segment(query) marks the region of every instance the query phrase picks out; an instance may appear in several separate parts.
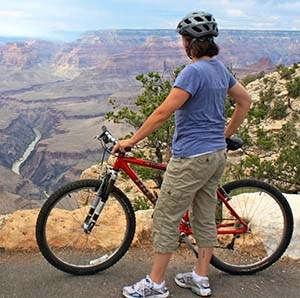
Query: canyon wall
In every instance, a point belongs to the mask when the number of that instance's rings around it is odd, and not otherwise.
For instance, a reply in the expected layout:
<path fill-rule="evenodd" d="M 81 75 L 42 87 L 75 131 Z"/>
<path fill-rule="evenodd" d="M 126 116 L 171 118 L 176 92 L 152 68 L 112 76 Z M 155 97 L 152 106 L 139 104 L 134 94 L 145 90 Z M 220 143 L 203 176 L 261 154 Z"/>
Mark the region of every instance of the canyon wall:
<path fill-rule="evenodd" d="M 81 171 L 100 160 L 102 151 L 97 141 L 92 138 L 100 132 L 102 124 L 106 124 L 115 135 L 122 137 L 130 131 L 128 127 L 105 122 L 104 115 L 112 109 L 108 99 L 113 98 L 121 105 L 132 107 L 136 97 L 141 91 L 142 86 L 135 78 L 136 74 L 159 70 L 165 77 L 170 77 L 170 73 L 175 67 L 189 62 L 182 48 L 180 37 L 172 30 L 100 30 L 86 32 L 75 42 L 59 44 L 42 41 L 18 41 L 0 45 L 0 165 L 6 170 L 1 172 L 1 178 L 7 175 L 16 183 L 14 189 L 5 179 L 1 179 L 1 191 L 6 194 L 10 193 L 12 198 L 17 199 L 14 195 L 20 195 L 22 190 L 26 199 L 30 198 L 43 199 L 44 192 L 49 193 L 64 183 L 78 178 Z M 219 58 L 227 65 L 233 67 L 239 75 L 262 71 L 270 71 L 279 63 L 290 64 L 300 60 L 299 44 L 300 40 L 300 32 L 280 32 L 223 30 L 217 40 L 221 50 Z M 38 129 L 42 137 L 21 165 L 19 178 L 11 172 L 12 165 L 21 158 L 35 137 L 34 129 Z M 23 187 L 19 187 L 21 181 L 27 181 Z"/>

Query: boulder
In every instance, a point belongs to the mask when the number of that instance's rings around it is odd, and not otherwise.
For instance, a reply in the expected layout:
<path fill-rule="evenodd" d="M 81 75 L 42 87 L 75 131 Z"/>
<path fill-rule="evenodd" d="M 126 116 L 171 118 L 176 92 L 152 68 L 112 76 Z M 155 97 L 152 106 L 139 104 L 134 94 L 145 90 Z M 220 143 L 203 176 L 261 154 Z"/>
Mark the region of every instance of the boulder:
<path fill-rule="evenodd" d="M 0 248 L 10 251 L 17 250 L 28 250 L 37 249 L 35 233 L 36 220 L 40 209 L 32 210 L 19 210 L 10 215 L 3 216 L 0 220 Z M 58 209 L 54 211 L 54 216 L 51 218 L 48 232 L 49 238 L 53 246 L 58 247 L 62 247 L 71 242 L 77 234 L 79 238 L 76 245 L 78 249 L 82 249 L 86 248 L 86 235 L 78 232 L 81 231 L 79 227 L 74 226 L 74 218 L 83 218 L 81 208 L 73 211 L 63 210 Z M 101 221 L 103 225 L 94 228 L 93 233 L 93 237 L 90 237 L 89 244 L 93 249 L 103 248 L 108 249 L 114 245 L 114 243 L 119 241 L 122 235 L 121 231 L 124 230 L 124 219 L 117 209 L 113 206 L 109 206 L 107 212 L 103 212 L 103 216 L 101 216 Z M 152 221 L 151 217 L 153 209 L 143 211 L 136 212 L 136 221 L 137 223 L 135 236 L 132 245 L 137 245 L 142 242 L 151 238 L 151 233 Z M 113 226 L 110 225 L 108 229 L 105 229 L 105 223 L 112 223 L 111 216 L 112 215 L 119 220 L 113 221 Z M 60 237 L 56 237 L 59 233 Z"/>

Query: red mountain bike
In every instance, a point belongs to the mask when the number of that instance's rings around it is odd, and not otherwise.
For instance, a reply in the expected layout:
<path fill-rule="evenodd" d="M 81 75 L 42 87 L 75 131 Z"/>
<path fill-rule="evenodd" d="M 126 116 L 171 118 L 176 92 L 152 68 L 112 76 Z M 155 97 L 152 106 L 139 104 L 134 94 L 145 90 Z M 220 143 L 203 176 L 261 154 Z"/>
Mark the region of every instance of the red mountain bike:
<path fill-rule="evenodd" d="M 90 179 L 76 181 L 63 186 L 52 194 L 42 207 L 37 220 L 36 235 L 39 248 L 46 259 L 57 268 L 66 272 L 79 275 L 90 274 L 107 269 L 121 259 L 128 249 L 134 237 L 136 223 L 134 210 L 128 198 L 115 184 L 120 168 L 126 173 L 149 200 L 154 204 L 157 198 L 145 185 L 129 164 L 156 169 L 165 170 L 166 165 L 131 157 L 127 157 L 125 153 L 118 153 L 117 158 L 112 168 L 108 168 L 105 175 L 94 180 Z M 293 230 L 293 216 L 287 201 L 281 192 L 272 186 L 257 180 L 248 179 L 231 182 L 218 188 L 217 195 L 219 202 L 216 214 L 216 220 L 218 235 L 218 244 L 214 249 L 214 253 L 210 264 L 223 271 L 234 274 L 248 274 L 260 271 L 270 266 L 282 256 L 289 244 Z M 189 223 L 188 211 L 185 211 L 179 229 L 179 241 L 184 241 L 197 253 L 192 240 L 192 230 Z M 117 140 L 103 127 L 103 133 L 96 138 L 104 143 L 105 149 L 108 144 L 115 144 Z M 228 144 L 228 150 L 235 150 L 241 147 L 241 143 L 235 140 L 230 140 Z"/>

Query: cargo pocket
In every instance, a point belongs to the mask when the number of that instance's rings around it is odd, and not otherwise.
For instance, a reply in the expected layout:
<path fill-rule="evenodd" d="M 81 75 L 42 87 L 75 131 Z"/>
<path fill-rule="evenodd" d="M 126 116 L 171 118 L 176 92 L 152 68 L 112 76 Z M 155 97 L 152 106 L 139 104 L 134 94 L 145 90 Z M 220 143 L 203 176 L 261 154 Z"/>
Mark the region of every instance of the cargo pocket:
<path fill-rule="evenodd" d="M 189 196 L 185 191 L 178 190 L 171 185 L 163 185 L 162 189 L 155 208 L 154 215 L 159 217 L 162 216 L 169 220 L 170 223 L 175 223 L 180 220 L 183 214 L 187 209 L 191 203 L 192 200 L 192 196 Z"/>
<path fill-rule="evenodd" d="M 184 192 L 175 189 L 170 185 L 165 185 L 162 189 L 154 211 L 153 218 L 153 241 L 154 247 L 156 251 L 162 253 L 166 253 L 175 252 L 178 245 L 178 237 L 179 225 L 184 212 L 187 209 L 185 200 L 183 198 Z"/>

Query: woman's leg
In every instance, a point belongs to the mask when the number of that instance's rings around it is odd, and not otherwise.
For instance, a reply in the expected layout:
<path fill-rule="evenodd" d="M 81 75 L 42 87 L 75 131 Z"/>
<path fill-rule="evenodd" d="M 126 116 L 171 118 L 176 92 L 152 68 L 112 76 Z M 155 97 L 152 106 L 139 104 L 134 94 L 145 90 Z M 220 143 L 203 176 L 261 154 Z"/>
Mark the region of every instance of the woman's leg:
<path fill-rule="evenodd" d="M 170 253 L 163 254 L 155 252 L 153 262 L 152 270 L 150 276 L 151 280 L 154 282 L 158 284 L 161 284 L 164 280 L 165 273 L 172 254 Z"/>
<path fill-rule="evenodd" d="M 195 273 L 196 273 L 201 276 L 208 276 L 208 272 L 209 266 L 213 251 L 213 248 L 211 247 L 199 247 L 198 250 L 198 260 L 195 266 L 195 270 L 194 268 Z"/>

